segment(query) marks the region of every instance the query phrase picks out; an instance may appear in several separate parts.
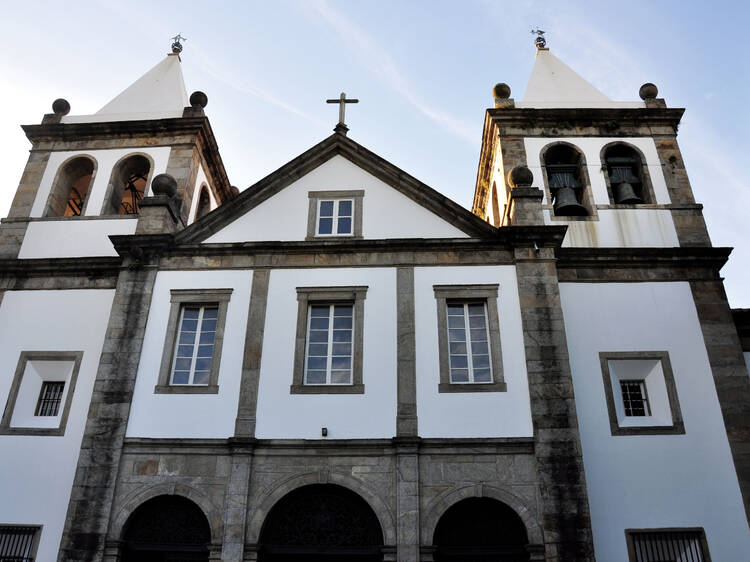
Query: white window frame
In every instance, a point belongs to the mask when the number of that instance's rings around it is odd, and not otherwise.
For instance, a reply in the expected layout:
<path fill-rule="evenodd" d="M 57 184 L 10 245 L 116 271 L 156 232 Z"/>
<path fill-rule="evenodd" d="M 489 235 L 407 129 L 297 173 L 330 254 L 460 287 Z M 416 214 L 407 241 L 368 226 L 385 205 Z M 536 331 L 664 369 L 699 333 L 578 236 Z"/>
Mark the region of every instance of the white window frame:
<path fill-rule="evenodd" d="M 305 385 L 315 384 L 338 385 L 351 385 L 353 378 L 354 341 L 356 329 L 354 322 L 354 302 L 322 303 L 317 302 L 308 304 L 308 321 L 305 351 L 304 382 Z M 349 379 L 345 382 L 332 382 L 333 371 L 332 371 L 334 336 L 335 308 L 338 306 L 350 306 L 352 311 L 352 326 L 349 330 L 351 334 L 349 342 L 344 342 L 349 344 L 351 348 L 348 367 L 349 375 Z M 324 383 L 313 383 L 309 382 L 309 354 L 311 342 L 311 331 L 313 318 L 312 311 L 313 307 L 323 307 L 327 307 L 329 312 L 328 317 L 329 324 L 327 330 L 327 349 L 325 375 L 326 379 Z"/>
<path fill-rule="evenodd" d="M 209 309 L 216 309 L 216 321 L 217 325 L 213 331 L 214 335 L 211 345 L 211 350 L 212 354 L 209 360 L 212 364 L 213 352 L 216 342 L 216 333 L 218 326 L 219 303 L 214 304 L 182 304 L 180 311 L 180 319 L 178 325 L 177 338 L 171 370 L 170 380 L 170 384 L 174 386 L 208 386 L 209 380 L 204 383 L 199 383 L 195 382 L 196 370 L 201 337 L 205 333 L 202 328 L 206 310 Z M 193 348 L 190 358 L 190 368 L 188 372 L 188 382 L 182 383 L 178 383 L 174 381 L 175 373 L 178 359 L 186 359 L 178 356 L 180 345 L 191 345 Z M 198 308 L 198 314 L 195 336 L 195 341 L 191 344 L 180 344 L 180 338 L 183 333 L 183 323 L 186 310 Z M 211 364 L 209 364 L 208 374 L 210 379 Z"/>
<path fill-rule="evenodd" d="M 322 237 L 349 236 L 354 236 L 354 198 L 342 198 L 340 199 L 318 199 L 318 208 L 316 228 L 316 237 Z M 330 217 L 332 221 L 332 233 L 322 233 L 320 230 L 321 220 L 329 216 L 323 217 L 321 211 L 323 204 L 328 202 L 332 203 L 333 209 L 333 213 Z M 350 215 L 342 215 L 340 207 L 342 202 L 346 202 L 350 203 Z M 349 230 L 346 232 L 341 232 L 339 227 L 342 219 L 349 218 Z"/>
<path fill-rule="evenodd" d="M 446 310 L 447 322 L 446 329 L 448 333 L 448 346 L 450 380 L 451 384 L 485 384 L 493 382 L 492 361 L 492 352 L 490 344 L 489 324 L 487 310 L 487 305 L 486 301 L 479 301 L 463 300 L 458 302 L 450 301 L 446 302 Z M 470 305 L 481 305 L 483 311 L 485 342 L 488 348 L 487 352 L 488 360 L 488 369 L 490 373 L 490 380 L 480 381 L 475 381 L 475 368 L 473 362 L 472 344 L 481 342 L 474 342 L 471 337 L 471 332 L 469 310 Z M 461 306 L 463 313 L 463 329 L 465 333 L 465 338 L 463 342 L 466 346 L 466 354 L 454 354 L 450 350 L 450 346 L 451 342 L 450 335 L 451 328 L 450 323 L 450 307 Z M 454 376 L 453 357 L 463 356 L 466 355 L 467 361 L 468 381 L 458 381 L 454 380 Z"/>
<path fill-rule="evenodd" d="M 341 239 L 357 239 L 362 238 L 362 223 L 364 190 L 348 190 L 337 191 L 314 191 L 308 192 L 309 203 L 307 233 L 306 240 L 343 238 Z M 320 209 L 323 202 L 333 202 L 332 233 L 320 234 Z M 351 218 L 351 227 L 350 232 L 338 233 L 339 218 Z M 352 211 L 351 216 L 338 214 L 341 201 L 351 201 Z"/>

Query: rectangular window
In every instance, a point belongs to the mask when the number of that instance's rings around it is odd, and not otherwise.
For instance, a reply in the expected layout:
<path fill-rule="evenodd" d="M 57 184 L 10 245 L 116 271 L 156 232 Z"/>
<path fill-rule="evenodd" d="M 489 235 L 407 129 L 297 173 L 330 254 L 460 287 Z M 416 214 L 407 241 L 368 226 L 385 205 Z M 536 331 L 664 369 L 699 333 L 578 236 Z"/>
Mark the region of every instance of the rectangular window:
<path fill-rule="evenodd" d="M 639 380 L 620 380 L 621 390 L 623 401 L 625 416 L 651 416 L 646 392 L 645 380 L 641 379 Z"/>
<path fill-rule="evenodd" d="M 158 380 L 155 389 L 155 393 L 218 394 L 218 380 L 224 331 L 230 297 L 233 290 L 229 288 L 223 289 L 174 289 L 170 291 L 171 304 Z"/>
<path fill-rule="evenodd" d="M 472 303 L 465 303 L 447 302 L 447 322 L 450 362 L 450 383 L 492 383 L 492 373 L 490 363 L 489 336 L 487 326 L 486 306 L 484 302 Z"/>
<path fill-rule="evenodd" d="M 353 223 L 353 200 L 349 199 L 342 199 L 340 200 L 320 200 L 318 211 L 318 225 L 317 236 L 342 235 L 351 235 Z"/>
<path fill-rule="evenodd" d="M 506 384 L 503 377 L 497 298 L 498 294 L 498 284 L 480 285 L 433 285 L 437 308 L 439 369 L 440 368 L 439 392 L 502 392 L 506 390 Z"/>
<path fill-rule="evenodd" d="M 353 303 L 344 304 L 317 304 L 309 306 L 309 321 L 307 342 L 307 351 L 305 377 L 305 384 L 352 384 L 353 332 Z"/>
<path fill-rule="evenodd" d="M 20 526 L 11 525 L 7 526 L 0 526 L 0 562 L 33 562 L 36 554 L 38 527 L 30 526 Z"/>
<path fill-rule="evenodd" d="M 668 530 L 632 530 L 626 531 L 628 542 L 629 562 L 710 562 L 705 536 L 703 529 L 670 529 Z"/>
<path fill-rule="evenodd" d="M 340 287 L 297 287 L 298 310 L 293 379 L 291 387 L 291 394 L 307 394 L 344 393 L 358 394 L 365 393 L 362 375 L 363 351 L 364 305 L 367 287 L 361 286 Z"/>
<path fill-rule="evenodd" d="M 47 381 L 43 382 L 35 413 L 36 416 L 57 416 L 65 385 L 65 381 Z"/>
<path fill-rule="evenodd" d="M 171 384 L 176 385 L 208 385 L 217 327 L 218 311 L 218 305 L 197 306 L 187 305 L 182 307 L 178 337 L 172 371 L 172 377 Z"/>

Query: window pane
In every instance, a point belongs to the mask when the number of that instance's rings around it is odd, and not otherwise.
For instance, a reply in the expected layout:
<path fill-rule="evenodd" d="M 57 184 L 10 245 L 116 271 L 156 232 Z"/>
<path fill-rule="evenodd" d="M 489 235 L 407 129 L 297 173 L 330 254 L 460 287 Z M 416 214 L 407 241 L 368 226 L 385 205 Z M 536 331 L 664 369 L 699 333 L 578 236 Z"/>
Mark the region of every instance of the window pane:
<path fill-rule="evenodd" d="M 324 317 L 328 318 L 329 314 L 330 307 L 328 305 L 324 306 L 314 305 L 310 307 L 310 315 L 313 317 L 320 317 L 324 316 Z"/>
<path fill-rule="evenodd" d="M 325 384 L 326 380 L 326 371 L 307 371 L 306 378 L 306 384 Z"/>
<path fill-rule="evenodd" d="M 320 201 L 320 217 L 333 217 L 334 201 Z"/>
<path fill-rule="evenodd" d="M 473 355 L 472 358 L 473 367 L 476 371 L 476 369 L 489 368 L 489 355 Z"/>
<path fill-rule="evenodd" d="M 217 319 L 208 319 L 204 317 L 201 327 L 202 331 L 212 332 L 216 332 L 217 323 Z"/>
<path fill-rule="evenodd" d="M 183 311 L 183 318 L 186 319 L 193 319 L 197 320 L 198 318 L 200 309 L 198 308 L 190 308 L 186 307 Z"/>
<path fill-rule="evenodd" d="M 198 349 L 198 352 L 197 357 L 202 358 L 209 358 L 212 356 L 213 352 L 213 345 L 200 345 Z"/>
<path fill-rule="evenodd" d="M 466 355 L 452 355 L 450 358 L 450 362 L 451 368 L 460 368 L 464 369 L 468 367 L 468 359 Z"/>
<path fill-rule="evenodd" d="M 463 315 L 459 316 L 448 316 L 448 327 L 451 329 L 462 329 L 465 327 L 465 323 Z"/>
<path fill-rule="evenodd" d="M 327 357 L 308 357 L 307 364 L 308 370 L 317 370 L 326 369 Z"/>
<path fill-rule="evenodd" d="M 209 380 L 209 371 L 196 371 L 194 378 L 193 384 L 200 385 L 207 385 Z"/>
<path fill-rule="evenodd" d="M 449 344 L 450 350 L 450 354 L 466 354 L 467 348 L 466 343 L 462 342 L 452 342 Z"/>
<path fill-rule="evenodd" d="M 487 335 L 486 330 L 482 329 L 471 329 L 471 342 L 478 342 L 487 341 Z"/>
<path fill-rule="evenodd" d="M 334 310 L 334 316 L 336 317 L 347 316 L 351 317 L 353 314 L 353 305 L 335 305 Z"/>
<path fill-rule="evenodd" d="M 334 329 L 347 329 L 352 330 L 352 317 L 336 317 L 334 320 Z"/>
<path fill-rule="evenodd" d="M 332 358 L 331 367 L 333 369 L 349 369 L 351 365 L 351 357 L 347 356 L 336 356 Z"/>
<path fill-rule="evenodd" d="M 208 307 L 204 309 L 203 319 L 216 319 L 218 316 L 218 307 Z"/>
<path fill-rule="evenodd" d="M 319 223 L 318 234 L 332 234 L 333 220 L 332 218 L 320 218 Z"/>
<path fill-rule="evenodd" d="M 339 217 L 352 217 L 352 200 L 339 200 L 339 207 L 338 211 Z"/>
<path fill-rule="evenodd" d="M 352 330 L 333 330 L 333 341 L 338 343 L 342 342 L 347 343 L 351 342 L 352 338 Z"/>
<path fill-rule="evenodd" d="M 177 351 L 177 357 L 191 357 L 194 349 L 192 345 L 179 345 Z"/>
<path fill-rule="evenodd" d="M 455 330 L 451 329 L 453 330 L 449 330 L 449 342 L 466 342 L 466 334 L 465 330 Z"/>
<path fill-rule="evenodd" d="M 312 317 L 310 321 L 310 328 L 314 330 L 319 329 L 327 330 L 329 325 L 329 320 L 328 315 L 324 317 Z"/>
<path fill-rule="evenodd" d="M 337 234 L 352 234 L 352 223 L 350 218 L 338 218 Z"/>
<path fill-rule="evenodd" d="M 200 358 L 196 359 L 195 370 L 198 371 L 209 371 L 211 363 L 211 358 Z"/>
<path fill-rule="evenodd" d="M 313 344 L 311 343 L 308 348 L 308 355 L 313 356 L 326 356 L 328 351 L 328 344 Z M 334 347 L 334 354 L 335 352 L 335 345 Z"/>
<path fill-rule="evenodd" d="M 191 366 L 191 358 L 177 358 L 175 362 L 175 370 L 184 371 L 189 371 Z"/>
<path fill-rule="evenodd" d="M 479 328 L 483 329 L 486 327 L 484 314 L 480 316 L 469 316 L 469 324 L 470 328 L 474 329 L 475 328 Z"/>
<path fill-rule="evenodd" d="M 490 369 L 478 369 L 480 370 L 474 369 L 474 382 L 482 383 L 487 382 L 492 382 L 491 373 Z"/>
<path fill-rule="evenodd" d="M 484 316 L 484 304 L 467 304 L 468 310 L 470 316 Z"/>
<path fill-rule="evenodd" d="M 448 315 L 456 315 L 464 317 L 463 316 L 463 305 L 458 304 L 448 304 L 447 307 L 448 311 Z"/>
<path fill-rule="evenodd" d="M 327 342 L 328 340 L 328 331 L 324 330 L 311 330 L 310 332 L 309 341 L 314 343 Z"/>
<path fill-rule="evenodd" d="M 184 318 L 181 327 L 182 331 L 197 331 L 198 319 L 188 319 Z"/>
<path fill-rule="evenodd" d="M 182 332 L 180 335 L 179 340 L 179 344 L 193 344 L 195 340 L 195 332 Z"/>
<path fill-rule="evenodd" d="M 468 370 L 464 369 L 451 369 L 451 382 L 455 383 L 459 383 L 468 382 L 469 378 L 468 377 Z"/>
<path fill-rule="evenodd" d="M 189 372 L 185 371 L 175 371 L 173 375 L 172 384 L 188 384 L 189 380 Z"/>
<path fill-rule="evenodd" d="M 351 343 L 333 343 L 332 356 L 351 355 L 352 353 L 352 347 Z"/>
<path fill-rule="evenodd" d="M 351 372 L 348 370 L 341 370 L 339 371 L 332 371 L 331 380 L 332 384 L 351 384 Z"/>
<path fill-rule="evenodd" d="M 202 344 L 213 344 L 215 335 L 215 332 L 202 332 L 200 336 L 200 340 L 199 343 Z"/>

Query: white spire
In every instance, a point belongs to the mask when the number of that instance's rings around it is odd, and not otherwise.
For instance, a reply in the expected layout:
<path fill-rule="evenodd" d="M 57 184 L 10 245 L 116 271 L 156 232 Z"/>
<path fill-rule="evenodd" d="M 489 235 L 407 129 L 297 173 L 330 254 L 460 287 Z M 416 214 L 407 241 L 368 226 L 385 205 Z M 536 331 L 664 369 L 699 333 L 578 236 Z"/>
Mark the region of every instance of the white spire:
<path fill-rule="evenodd" d="M 79 116 L 64 116 L 62 123 L 116 121 L 173 118 L 182 116 L 184 107 L 189 106 L 188 96 L 185 87 L 179 55 L 170 54 L 139 78 L 93 115 Z"/>
<path fill-rule="evenodd" d="M 545 108 L 559 108 L 628 107 L 644 107 L 643 102 L 617 102 L 613 101 L 555 56 L 547 49 L 538 49 L 536 60 L 522 101 L 515 106 L 520 107 Z"/>

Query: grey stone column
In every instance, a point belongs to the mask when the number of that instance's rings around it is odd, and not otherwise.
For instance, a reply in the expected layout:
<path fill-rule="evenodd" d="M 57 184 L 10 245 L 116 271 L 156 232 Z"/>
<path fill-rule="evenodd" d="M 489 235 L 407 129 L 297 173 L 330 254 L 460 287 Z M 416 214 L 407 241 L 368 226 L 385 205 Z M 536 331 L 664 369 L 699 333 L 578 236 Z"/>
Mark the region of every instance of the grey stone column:
<path fill-rule="evenodd" d="M 418 438 L 409 437 L 403 438 L 395 437 L 396 454 L 397 538 L 397 562 L 414 562 L 419 560 L 420 550 L 420 535 L 419 531 L 420 523 L 419 500 L 419 456 L 418 452 L 419 442 Z"/>
<path fill-rule="evenodd" d="M 58 560 L 62 562 L 83 561 L 90 562 L 102 560 L 116 483 L 135 382 L 157 269 L 155 265 L 141 265 L 136 268 L 128 268 L 135 263 L 127 257 L 118 280 L 95 381 L 65 523 Z"/>
<path fill-rule="evenodd" d="M 690 285 L 703 335 L 722 413 L 730 447 L 747 517 L 750 523 L 750 382 L 737 330 L 727 300 L 722 280 L 691 281 Z"/>
<path fill-rule="evenodd" d="M 224 538 L 220 559 L 225 562 L 238 562 L 243 560 L 244 550 L 249 484 L 252 469 L 254 440 L 232 440 L 232 462 L 225 495 Z"/>
<path fill-rule="evenodd" d="M 532 416 L 535 439 L 534 451 L 540 492 L 539 508 L 544 530 L 546 557 L 547 562 L 575 562 L 594 561 L 594 556 L 590 518 L 575 400 L 553 248 L 543 247 L 536 251 L 531 248 L 515 248 L 515 254 Z"/>
<path fill-rule="evenodd" d="M 173 144 L 169 156 L 166 173 L 174 177 L 177 183 L 177 195 L 182 200 L 181 217 L 183 223 L 187 224 L 189 218 L 188 215 L 190 210 L 195 189 L 195 184 L 199 167 L 201 160 L 200 152 L 196 143 L 197 139 L 191 137 L 190 142 L 182 144 Z"/>
<path fill-rule="evenodd" d="M 398 267 L 397 272 L 397 432 L 397 436 L 418 436 L 418 427 L 416 395 L 415 325 L 414 284 L 414 267 Z"/>

